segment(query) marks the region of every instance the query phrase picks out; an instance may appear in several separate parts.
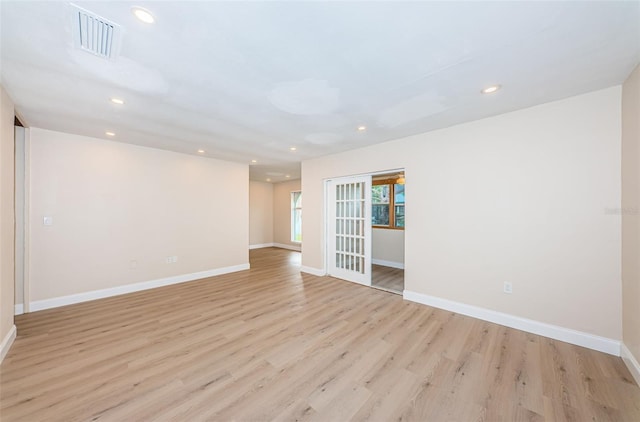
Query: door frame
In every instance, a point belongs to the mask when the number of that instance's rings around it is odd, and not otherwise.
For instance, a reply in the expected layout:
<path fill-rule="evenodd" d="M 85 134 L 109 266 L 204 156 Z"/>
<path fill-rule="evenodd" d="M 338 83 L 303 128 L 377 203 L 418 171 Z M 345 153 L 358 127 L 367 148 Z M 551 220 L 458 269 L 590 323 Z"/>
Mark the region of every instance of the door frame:
<path fill-rule="evenodd" d="M 330 226 L 329 221 L 329 217 L 331 213 L 329 209 L 330 204 L 329 201 L 329 188 L 330 182 L 336 179 L 355 177 L 367 176 L 371 177 L 382 174 L 398 172 L 404 172 L 406 176 L 406 167 L 399 167 L 369 172 L 337 176 L 326 178 L 323 181 L 323 205 L 322 209 L 323 215 L 323 221 L 322 240 L 323 244 L 322 249 L 324 257 L 323 262 L 324 269 L 323 273 L 329 276 L 329 248 L 329 240 L 330 236 L 329 231 Z M 372 238 L 373 231 L 370 226 L 368 235 Z M 406 255 L 406 238 L 405 240 L 405 257 Z"/>

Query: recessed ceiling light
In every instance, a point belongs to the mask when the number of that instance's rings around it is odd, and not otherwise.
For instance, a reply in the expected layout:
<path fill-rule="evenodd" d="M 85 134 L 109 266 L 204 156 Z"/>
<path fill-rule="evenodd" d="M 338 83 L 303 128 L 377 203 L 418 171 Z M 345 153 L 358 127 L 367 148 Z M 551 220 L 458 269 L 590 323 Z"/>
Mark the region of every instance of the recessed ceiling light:
<path fill-rule="evenodd" d="M 106 130 L 105 135 L 110 136 L 115 136 L 115 133 L 113 132 L 107 131 Z"/>
<path fill-rule="evenodd" d="M 267 178 L 266 181 L 269 182 L 272 180 L 269 178 Z"/>
<path fill-rule="evenodd" d="M 493 93 L 497 91 L 501 88 L 501 85 L 492 85 L 494 86 L 490 86 L 482 90 L 481 93 L 485 94 L 489 94 Z"/>
<path fill-rule="evenodd" d="M 201 149 L 198 149 L 197 152 L 201 154 L 205 153 L 205 150 Z"/>
<path fill-rule="evenodd" d="M 147 10 L 143 8 L 135 6 L 136 7 L 132 7 L 132 12 L 137 19 L 144 23 L 150 24 L 154 23 L 155 20 L 152 14 Z"/>
<path fill-rule="evenodd" d="M 251 160 L 251 163 L 257 163 L 257 161 L 258 160 L 255 159 Z"/>
<path fill-rule="evenodd" d="M 291 152 L 292 151 L 296 151 L 298 149 L 295 147 L 290 147 Z"/>
<path fill-rule="evenodd" d="M 122 105 L 124 104 L 124 100 L 117 98 L 111 98 L 110 101 L 115 104 Z"/>
<path fill-rule="evenodd" d="M 289 178 L 290 178 L 290 175 L 287 175 L 284 177 Z"/>
<path fill-rule="evenodd" d="M 362 125 L 360 126 L 359 127 L 358 125 L 357 130 L 361 132 L 366 131 L 366 126 Z"/>

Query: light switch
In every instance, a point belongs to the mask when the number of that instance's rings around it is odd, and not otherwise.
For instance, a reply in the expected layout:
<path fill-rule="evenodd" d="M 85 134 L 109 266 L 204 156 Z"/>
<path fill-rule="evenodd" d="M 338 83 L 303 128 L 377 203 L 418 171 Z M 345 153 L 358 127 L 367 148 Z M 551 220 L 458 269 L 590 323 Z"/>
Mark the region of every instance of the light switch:
<path fill-rule="evenodd" d="M 48 226 L 52 226 L 53 224 L 53 217 L 49 216 L 45 216 L 43 219 L 43 225 Z"/>

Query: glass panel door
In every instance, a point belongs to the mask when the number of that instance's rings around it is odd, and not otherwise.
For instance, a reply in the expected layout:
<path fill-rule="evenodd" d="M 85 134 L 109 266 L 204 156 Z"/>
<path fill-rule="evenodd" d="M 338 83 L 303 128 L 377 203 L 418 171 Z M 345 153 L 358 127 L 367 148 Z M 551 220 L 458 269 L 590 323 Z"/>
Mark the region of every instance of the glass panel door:
<path fill-rule="evenodd" d="M 329 219 L 328 248 L 329 274 L 333 276 L 362 284 L 370 285 L 371 271 L 371 181 L 370 177 L 352 177 L 332 180 L 328 183 L 329 195 Z"/>

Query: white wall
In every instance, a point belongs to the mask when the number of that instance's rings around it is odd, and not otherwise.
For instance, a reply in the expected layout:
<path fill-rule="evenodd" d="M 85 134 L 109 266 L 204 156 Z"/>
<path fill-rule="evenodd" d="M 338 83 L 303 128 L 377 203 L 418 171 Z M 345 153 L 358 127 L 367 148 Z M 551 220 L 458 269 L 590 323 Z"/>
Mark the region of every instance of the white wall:
<path fill-rule="evenodd" d="M 622 244 L 623 341 L 633 358 L 632 372 L 635 376 L 638 383 L 640 383 L 640 331 L 640 66 L 638 66 L 623 85 L 622 104 Z"/>
<path fill-rule="evenodd" d="M 403 267 L 404 263 L 404 230 L 386 229 L 382 229 L 372 228 L 372 256 L 373 262 L 382 265 L 396 264 L 391 266 Z"/>
<path fill-rule="evenodd" d="M 445 129 L 303 162 L 304 221 L 303 268 L 324 269 L 323 179 L 403 168 L 407 179 L 407 192 L 405 244 L 405 289 L 429 297 L 440 298 L 616 340 L 621 340 L 621 217 L 606 210 L 619 207 L 621 198 L 620 169 L 620 148 L 621 90 L 619 86 Z M 502 292 L 505 280 L 513 283 L 513 294 Z"/>
<path fill-rule="evenodd" d="M 249 181 L 249 242 L 250 246 L 255 246 L 268 244 L 272 244 L 274 240 L 274 193 L 273 184 L 269 183 L 254 181 Z"/>
<path fill-rule="evenodd" d="M 81 136 L 31 128 L 30 163 L 30 238 L 29 282 L 31 301 L 51 303 L 51 299 L 82 293 L 207 271 L 248 267 L 248 166 L 239 164 Z M 53 226 L 42 225 L 44 216 L 53 217 Z M 166 264 L 168 256 L 178 256 L 178 262 Z"/>
<path fill-rule="evenodd" d="M 2 86 L 0 86 L 0 362 L 8 351 L 15 337 L 14 314 L 14 237 L 15 233 L 14 226 L 15 221 L 14 194 L 14 105 Z"/>
<path fill-rule="evenodd" d="M 291 192 L 301 190 L 301 180 L 293 180 L 286 182 L 281 182 L 274 185 L 274 241 L 276 245 L 285 246 L 294 249 L 300 248 L 300 244 L 291 241 Z M 304 192 L 303 195 L 303 221 L 304 221 L 306 210 Z M 303 233 L 303 242 L 304 240 L 304 231 Z"/>

